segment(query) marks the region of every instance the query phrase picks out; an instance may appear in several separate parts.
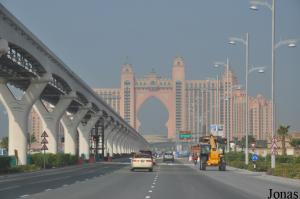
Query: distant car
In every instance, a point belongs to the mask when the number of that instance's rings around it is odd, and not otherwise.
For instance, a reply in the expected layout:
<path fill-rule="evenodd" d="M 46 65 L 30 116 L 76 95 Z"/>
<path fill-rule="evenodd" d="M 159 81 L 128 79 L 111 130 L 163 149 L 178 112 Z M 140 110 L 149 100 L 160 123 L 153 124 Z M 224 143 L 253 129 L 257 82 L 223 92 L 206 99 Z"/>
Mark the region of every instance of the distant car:
<path fill-rule="evenodd" d="M 172 152 L 166 152 L 165 154 L 164 152 L 163 158 L 163 162 L 165 162 L 169 161 L 174 162 L 174 156 Z"/>
<path fill-rule="evenodd" d="M 140 153 L 138 153 L 134 155 L 131 161 L 131 170 L 134 171 L 136 169 L 148 169 L 151 173 L 153 170 L 153 157 L 148 154 Z"/>

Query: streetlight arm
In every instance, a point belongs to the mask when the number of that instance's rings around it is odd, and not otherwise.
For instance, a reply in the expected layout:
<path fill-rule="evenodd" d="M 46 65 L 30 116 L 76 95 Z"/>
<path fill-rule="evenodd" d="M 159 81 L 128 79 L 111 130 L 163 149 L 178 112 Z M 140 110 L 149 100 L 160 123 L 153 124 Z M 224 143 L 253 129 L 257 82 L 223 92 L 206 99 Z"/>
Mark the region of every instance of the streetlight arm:
<path fill-rule="evenodd" d="M 229 41 L 239 42 L 245 45 L 247 45 L 247 41 L 241 38 L 235 37 L 231 37 L 230 36 Z"/>
<path fill-rule="evenodd" d="M 255 71 L 264 71 L 266 67 L 254 67 L 252 66 L 250 70 L 248 71 L 248 75 L 249 74 Z"/>
<path fill-rule="evenodd" d="M 226 64 L 223 62 L 214 62 L 214 66 L 217 67 L 221 66 L 226 67 Z"/>
<path fill-rule="evenodd" d="M 285 40 L 281 40 L 277 43 L 275 45 L 275 49 L 279 48 L 280 46 L 294 44 L 294 45 L 300 40 L 298 39 L 287 39 Z"/>
<path fill-rule="evenodd" d="M 257 6 L 258 5 L 268 7 L 272 12 L 273 9 L 271 4 L 270 4 L 265 0 L 253 0 L 249 2 L 251 3 L 249 4 Z"/>

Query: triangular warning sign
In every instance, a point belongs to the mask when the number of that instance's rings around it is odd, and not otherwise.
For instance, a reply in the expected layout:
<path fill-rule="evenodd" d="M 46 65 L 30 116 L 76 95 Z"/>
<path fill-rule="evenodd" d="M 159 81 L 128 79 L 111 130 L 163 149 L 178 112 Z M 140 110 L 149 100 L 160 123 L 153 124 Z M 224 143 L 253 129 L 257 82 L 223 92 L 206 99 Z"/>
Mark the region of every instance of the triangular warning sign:
<path fill-rule="evenodd" d="M 44 144 L 41 149 L 42 150 L 48 150 L 47 146 Z"/>
<path fill-rule="evenodd" d="M 48 137 L 47 133 L 45 132 L 47 131 L 44 131 L 41 136 L 42 137 Z"/>
<path fill-rule="evenodd" d="M 41 140 L 41 144 L 48 144 L 48 142 L 46 138 L 44 137 L 42 141 Z"/>

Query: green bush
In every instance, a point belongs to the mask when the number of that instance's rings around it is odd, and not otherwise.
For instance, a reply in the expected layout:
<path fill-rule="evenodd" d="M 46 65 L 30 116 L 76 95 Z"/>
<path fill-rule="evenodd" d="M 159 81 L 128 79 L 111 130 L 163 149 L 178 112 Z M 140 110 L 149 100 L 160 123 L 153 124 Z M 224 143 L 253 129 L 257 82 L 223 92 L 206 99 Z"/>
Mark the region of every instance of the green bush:
<path fill-rule="evenodd" d="M 241 161 L 245 159 L 245 155 L 244 152 L 230 152 L 225 154 L 225 159 L 228 161 Z"/>
<path fill-rule="evenodd" d="M 295 178 L 300 179 L 300 157 L 290 156 L 276 156 L 276 166 L 275 170 L 270 168 L 271 162 L 271 157 L 272 156 L 268 155 L 265 157 L 259 156 L 259 158 L 257 162 L 256 163 L 256 168 L 254 169 L 253 163 L 251 160 L 251 153 L 249 156 L 249 165 L 247 166 L 245 165 L 244 160 L 244 153 L 242 152 L 232 152 L 225 154 L 226 162 L 227 160 L 227 165 L 238 168 L 243 169 L 252 170 L 250 171 L 266 172 L 267 174 L 291 178 Z"/>
<path fill-rule="evenodd" d="M 7 156 L 0 156 L 0 171 L 2 171 L 8 169 L 10 166 L 11 157 Z"/>
<path fill-rule="evenodd" d="M 10 167 L 12 168 L 7 168 L 7 169 L 0 172 L 2 174 L 20 173 L 23 172 L 30 172 L 40 170 L 40 167 L 39 167 L 35 165 L 19 165 L 21 166 Z"/>
<path fill-rule="evenodd" d="M 269 173 L 272 175 L 286 177 L 291 178 L 295 178 L 300 179 L 300 164 L 280 164 L 275 166 L 277 167 L 274 169 L 270 169 Z"/>
<path fill-rule="evenodd" d="M 77 157 L 74 155 L 60 153 L 56 154 L 47 153 L 46 155 L 45 153 L 45 164 L 46 168 L 60 167 L 69 165 L 73 165 L 77 163 Z M 43 168 L 44 164 L 44 154 L 40 153 L 36 153 L 38 154 L 33 154 L 32 157 L 33 164 L 34 164 L 42 168 Z"/>

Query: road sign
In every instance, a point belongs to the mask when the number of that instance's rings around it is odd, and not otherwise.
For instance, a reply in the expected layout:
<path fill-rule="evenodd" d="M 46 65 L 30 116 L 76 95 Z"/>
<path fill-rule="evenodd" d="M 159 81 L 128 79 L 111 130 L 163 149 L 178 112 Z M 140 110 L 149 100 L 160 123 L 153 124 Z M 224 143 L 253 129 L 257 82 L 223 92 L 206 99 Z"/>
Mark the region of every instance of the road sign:
<path fill-rule="evenodd" d="M 48 142 L 46 138 L 47 137 L 49 136 L 47 135 L 46 131 L 44 131 L 41 136 L 43 138 L 41 142 L 42 146 L 43 145 L 41 149 L 43 151 L 44 151 L 45 154 L 45 150 L 48 150 L 47 146 L 45 145 L 49 143 Z"/>
<path fill-rule="evenodd" d="M 258 160 L 258 155 L 256 154 L 252 154 L 252 161 L 254 162 Z"/>
<path fill-rule="evenodd" d="M 191 139 L 192 137 L 192 135 L 190 134 L 180 134 L 179 137 L 181 139 Z"/>
<path fill-rule="evenodd" d="M 47 133 L 45 132 L 47 131 L 44 131 L 41 136 L 42 137 L 48 137 Z"/>
<path fill-rule="evenodd" d="M 48 142 L 46 138 L 43 138 L 42 142 L 40 143 L 45 145 L 46 144 L 48 144 Z"/>
<path fill-rule="evenodd" d="M 41 150 L 45 150 L 43 151 L 48 150 L 47 146 L 44 144 L 41 149 Z"/>
<path fill-rule="evenodd" d="M 277 142 L 277 138 L 275 136 L 272 138 L 271 149 L 271 153 L 273 154 L 277 154 L 277 148 L 278 150 Z"/>

